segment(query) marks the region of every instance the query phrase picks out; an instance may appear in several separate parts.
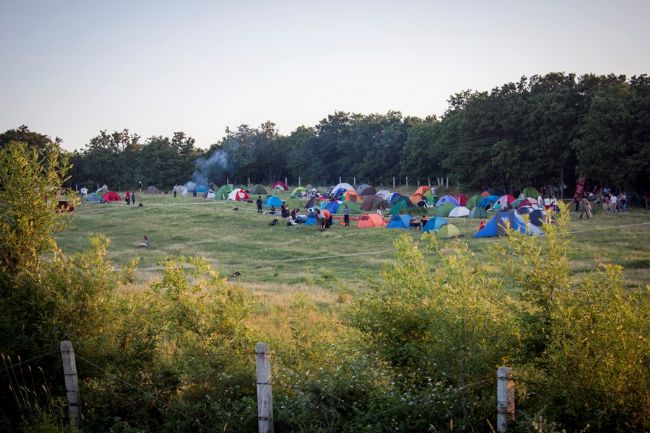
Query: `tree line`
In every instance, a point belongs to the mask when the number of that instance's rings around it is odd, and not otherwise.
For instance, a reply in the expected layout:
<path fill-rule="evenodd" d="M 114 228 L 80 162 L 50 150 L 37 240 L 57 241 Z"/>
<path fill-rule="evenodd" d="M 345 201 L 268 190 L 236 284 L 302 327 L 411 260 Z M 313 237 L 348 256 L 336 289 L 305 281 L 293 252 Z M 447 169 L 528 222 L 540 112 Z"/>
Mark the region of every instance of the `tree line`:
<path fill-rule="evenodd" d="M 209 183 L 270 183 L 287 177 L 291 181 L 324 185 L 337 183 L 339 179 L 390 185 L 393 176 L 410 178 L 413 184 L 438 177 L 447 177 L 462 190 L 480 190 L 490 187 L 501 187 L 512 192 L 527 186 L 566 185 L 565 193 L 571 194 L 577 178 L 585 177 L 590 185 L 607 185 L 616 189 L 642 193 L 650 188 L 650 80 L 646 74 L 636 76 L 551 73 L 521 78 L 518 82 L 505 84 L 490 91 L 465 91 L 451 95 L 447 111 L 441 116 L 414 117 L 391 111 L 385 114 L 361 114 L 336 111 L 313 126 L 301 126 L 287 135 L 282 135 L 270 120 L 257 127 L 242 124 L 234 129 L 227 128 L 224 137 L 205 150 L 196 147 L 195 140 L 183 132 L 176 132 L 172 137 L 154 136 L 145 140 L 127 130 L 112 132 L 102 131 L 82 149 L 73 153 L 70 185 L 93 187 L 106 184 L 117 190 L 150 185 L 166 188 L 187 182 L 197 168 L 196 159 L 207 160 L 218 151 L 224 156 L 221 164 L 204 167 Z M 0 144 L 20 135 L 20 128 L 0 135 Z"/>

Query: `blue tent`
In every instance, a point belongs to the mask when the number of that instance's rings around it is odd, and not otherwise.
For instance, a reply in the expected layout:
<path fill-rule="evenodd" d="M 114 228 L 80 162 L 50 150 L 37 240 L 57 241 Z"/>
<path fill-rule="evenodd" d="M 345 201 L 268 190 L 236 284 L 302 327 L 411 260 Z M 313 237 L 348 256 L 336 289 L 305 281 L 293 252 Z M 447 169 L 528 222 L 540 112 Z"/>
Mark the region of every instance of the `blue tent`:
<path fill-rule="evenodd" d="M 330 213 L 335 214 L 337 213 L 339 207 L 339 203 L 336 201 L 332 201 L 326 205 L 325 209 L 327 209 Z"/>
<path fill-rule="evenodd" d="M 423 232 L 427 232 L 432 231 L 436 232 L 444 225 L 448 224 L 447 220 L 445 218 L 441 217 L 433 217 L 426 223 L 422 230 Z"/>
<path fill-rule="evenodd" d="M 196 192 L 199 193 L 204 193 L 208 192 L 208 186 L 204 185 L 198 185 L 196 188 Z"/>
<path fill-rule="evenodd" d="M 406 229 L 410 228 L 410 223 L 412 219 L 412 215 L 393 215 L 387 227 L 387 228 L 392 229 Z"/>
<path fill-rule="evenodd" d="M 396 192 L 392 192 L 387 196 L 386 201 L 391 204 L 392 204 L 401 196 L 400 194 Z"/>
<path fill-rule="evenodd" d="M 499 196 L 493 195 L 488 195 L 490 196 L 486 196 L 481 199 L 478 205 L 479 206 L 483 208 L 487 208 L 494 203 L 499 199 Z"/>
<path fill-rule="evenodd" d="M 307 225 L 315 225 L 316 223 L 316 218 L 314 217 L 308 217 L 304 224 Z"/>
<path fill-rule="evenodd" d="M 101 198 L 94 192 L 89 194 L 86 197 L 86 202 L 93 203 L 99 203 L 101 202 Z"/>
<path fill-rule="evenodd" d="M 534 225 L 526 222 L 523 219 L 515 210 L 510 210 L 505 212 L 499 212 L 486 224 L 484 228 L 478 231 L 474 236 L 475 238 L 492 237 L 501 236 L 506 234 L 506 226 L 509 225 L 509 227 L 517 231 L 530 235 L 541 235 L 542 231 Z"/>
<path fill-rule="evenodd" d="M 282 200 L 276 196 L 271 196 L 267 198 L 265 202 L 265 206 L 270 207 L 274 206 L 278 209 L 282 204 Z"/>
<path fill-rule="evenodd" d="M 446 195 L 442 197 L 436 202 L 436 207 L 442 206 L 443 205 L 447 203 L 451 203 L 455 206 L 460 206 L 460 204 L 456 198 L 452 196 Z"/>

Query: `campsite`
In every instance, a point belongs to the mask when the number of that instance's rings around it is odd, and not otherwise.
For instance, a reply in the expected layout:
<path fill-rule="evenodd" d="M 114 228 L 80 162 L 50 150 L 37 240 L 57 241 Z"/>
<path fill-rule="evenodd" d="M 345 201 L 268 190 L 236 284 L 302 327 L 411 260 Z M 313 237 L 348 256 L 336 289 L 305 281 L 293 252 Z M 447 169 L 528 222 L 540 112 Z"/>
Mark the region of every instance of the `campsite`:
<path fill-rule="evenodd" d="M 0 114 L 0 433 L 650 433 L 650 55 L 650 1 L 584 2 L 438 2 L 411 0 L 403 2 L 209 2 L 58 2 L 3 1 L 0 16 L 2 110 Z"/>
<path fill-rule="evenodd" d="M 111 239 L 108 256 L 119 268 L 138 258 L 138 280 L 146 281 L 159 273 L 157 267 L 166 256 L 203 256 L 224 275 L 241 272 L 238 282 L 266 296 L 304 289 L 305 295 L 333 299 L 340 292 L 346 293 L 364 289 L 369 278 L 376 276 L 393 257 L 393 243 L 400 234 L 406 233 L 416 239 L 421 237 L 421 230 L 358 229 L 355 219 L 363 214 L 353 215 L 353 224 L 348 228 L 342 227 L 337 219 L 332 229 L 321 233 L 312 226 L 268 226 L 270 216 L 257 214 L 253 203 L 229 200 L 213 200 L 179 195 L 176 199 L 170 194 L 140 195 L 144 207 L 126 207 L 121 201 L 107 205 L 82 204 L 74 219 L 72 227 L 58 236 L 58 242 L 68 252 L 82 251 L 92 233 L 102 233 Z M 601 212 L 598 218 L 586 221 L 577 221 L 577 214 L 573 214 L 569 229 L 574 247 L 570 254 L 575 273 L 598 262 L 624 265 L 627 285 L 642 285 L 650 283 L 650 253 L 644 244 L 650 229 L 646 213 L 634 210 L 617 215 L 606 215 Z M 504 241 L 496 238 L 475 239 L 480 220 L 488 221 L 493 215 L 486 213 L 484 218 L 447 218 L 462 234 L 461 239 L 481 258 L 487 260 L 493 243 Z M 306 214 L 306 202 L 291 198 L 292 191 L 275 192 L 267 207 L 286 201 L 289 207 L 301 207 Z M 140 250 L 133 246 L 146 233 L 153 241 L 152 249 Z M 383 224 L 388 225 L 390 213 L 386 210 Z M 362 211 L 366 216 L 378 215 L 373 211 Z M 408 191 L 402 190 L 402 196 L 409 196 Z M 430 213 L 435 213 L 438 208 L 430 208 Z"/>

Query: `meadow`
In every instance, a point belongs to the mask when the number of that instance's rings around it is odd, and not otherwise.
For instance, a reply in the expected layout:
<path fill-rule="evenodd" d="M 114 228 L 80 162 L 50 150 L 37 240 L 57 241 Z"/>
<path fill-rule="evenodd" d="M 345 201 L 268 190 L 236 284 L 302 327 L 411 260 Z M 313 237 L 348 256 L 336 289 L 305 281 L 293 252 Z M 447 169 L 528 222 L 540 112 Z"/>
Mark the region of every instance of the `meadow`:
<path fill-rule="evenodd" d="M 418 230 L 356 229 L 354 220 L 348 229 L 336 222 L 331 229 L 321 232 L 314 226 L 268 225 L 273 217 L 258 214 L 253 203 L 207 200 L 200 198 L 137 194 L 137 200 L 142 206 L 127 206 L 122 202 L 114 204 L 80 204 L 74 213 L 68 229 L 57 236 L 57 241 L 65 252 L 83 251 L 91 234 L 100 233 L 112 240 L 107 254 L 116 267 L 122 267 L 137 259 L 136 282 L 145 283 L 160 274 L 160 263 L 167 256 L 202 256 L 224 275 L 241 274 L 235 277 L 240 284 L 254 292 L 284 294 L 301 291 L 324 301 L 340 294 L 353 293 L 366 287 L 368 280 L 378 275 L 384 265 L 393 259 L 393 241 L 405 231 L 415 238 L 422 236 Z M 612 263 L 624 266 L 627 286 L 650 285 L 650 212 L 639 208 L 613 215 L 598 211 L 591 220 L 579 220 L 576 212 L 571 212 L 569 231 L 572 238 L 571 262 L 575 274 L 592 268 L 596 264 Z M 480 224 L 477 219 L 457 218 L 450 219 L 463 233 L 462 240 L 466 242 L 479 260 L 489 260 L 492 247 L 503 239 L 472 239 Z M 304 207 L 304 202 L 285 196 L 290 207 Z M 152 240 L 149 248 L 138 248 L 143 236 L 147 235 Z"/>

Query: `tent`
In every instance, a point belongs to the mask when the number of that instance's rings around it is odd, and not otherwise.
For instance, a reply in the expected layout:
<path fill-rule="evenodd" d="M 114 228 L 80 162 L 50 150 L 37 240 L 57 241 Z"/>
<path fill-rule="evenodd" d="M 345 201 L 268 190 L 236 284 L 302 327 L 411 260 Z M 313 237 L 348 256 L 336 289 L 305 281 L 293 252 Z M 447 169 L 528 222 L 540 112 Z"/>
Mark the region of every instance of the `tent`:
<path fill-rule="evenodd" d="M 421 186 L 415 191 L 414 195 L 418 194 L 419 195 L 425 196 L 427 192 L 430 192 L 431 190 L 432 189 L 428 186 L 425 185 Z"/>
<path fill-rule="evenodd" d="M 228 199 L 228 196 L 233 190 L 232 186 L 228 184 L 221 186 L 215 193 L 215 198 L 218 200 L 224 200 Z"/>
<path fill-rule="evenodd" d="M 448 216 L 456 218 L 461 217 L 465 217 L 469 216 L 470 210 L 467 208 L 463 206 L 457 206 L 451 210 Z"/>
<path fill-rule="evenodd" d="M 525 221 L 515 210 L 511 210 L 503 212 L 499 212 L 486 224 L 484 228 L 478 231 L 474 236 L 475 238 L 479 238 L 501 236 L 506 234 L 506 226 L 508 225 L 514 230 L 531 235 L 541 235 L 542 233 L 540 229 L 534 225 Z"/>
<path fill-rule="evenodd" d="M 357 227 L 361 228 L 384 227 L 386 224 L 382 216 L 378 214 L 367 214 L 365 215 L 361 215 L 358 222 Z"/>
<path fill-rule="evenodd" d="M 209 189 L 206 195 L 206 198 L 209 199 L 215 199 L 215 192 L 213 190 Z"/>
<path fill-rule="evenodd" d="M 519 215 L 527 215 L 530 222 L 537 227 L 541 227 L 546 221 L 546 212 L 541 209 L 537 209 L 533 207 L 522 207 L 516 210 Z"/>
<path fill-rule="evenodd" d="M 354 189 L 346 191 L 343 195 L 345 201 L 352 201 L 359 202 L 362 200 Z"/>
<path fill-rule="evenodd" d="M 370 211 L 374 211 L 378 209 L 385 209 L 389 207 L 388 203 L 381 197 L 377 195 L 372 195 L 374 196 L 369 196 L 364 199 L 360 207 L 361 210 Z"/>
<path fill-rule="evenodd" d="M 498 196 L 490 195 L 486 196 L 485 196 L 479 201 L 479 206 L 486 209 L 498 200 L 499 198 Z"/>
<path fill-rule="evenodd" d="M 393 203 L 390 212 L 391 215 L 396 215 L 408 209 L 409 208 L 414 207 L 412 203 L 407 197 L 403 196 L 399 196 Z"/>
<path fill-rule="evenodd" d="M 237 188 L 231 192 L 228 196 L 228 200 L 239 201 L 244 201 L 249 200 L 249 196 L 247 192 L 239 188 Z"/>
<path fill-rule="evenodd" d="M 389 194 L 386 198 L 386 199 L 390 204 L 394 204 L 395 201 L 400 197 L 402 197 L 403 196 L 396 192 L 391 192 L 393 193 L 389 193 Z"/>
<path fill-rule="evenodd" d="M 175 192 L 180 195 L 184 195 L 187 194 L 187 188 L 183 185 L 175 185 L 172 190 L 172 192 Z"/>
<path fill-rule="evenodd" d="M 391 194 L 388 190 L 381 190 L 374 194 L 381 197 L 385 200 L 389 200 L 388 199 Z"/>
<path fill-rule="evenodd" d="M 364 185 L 360 185 L 357 189 L 357 193 L 362 196 L 370 196 L 375 195 L 377 191 L 376 190 L 375 188 L 366 184 L 362 184 Z"/>
<path fill-rule="evenodd" d="M 103 201 L 108 202 L 114 202 L 121 201 L 122 199 L 118 194 L 112 191 L 108 191 L 102 196 Z"/>
<path fill-rule="evenodd" d="M 335 185 L 330 191 L 336 195 L 337 191 L 339 194 L 349 190 L 354 190 L 354 188 L 348 183 L 343 183 L 345 182 Z M 339 192 L 338 192 L 339 190 L 343 190 Z"/>
<path fill-rule="evenodd" d="M 307 225 L 315 225 L 316 223 L 316 218 L 314 217 L 309 217 L 305 222 L 304 224 Z"/>
<path fill-rule="evenodd" d="M 300 194 L 305 193 L 306 191 L 306 189 L 302 187 L 296 187 L 291 193 L 289 197 L 292 198 L 294 198 Z"/>
<path fill-rule="evenodd" d="M 254 185 L 250 192 L 252 194 L 261 194 L 268 195 L 269 193 L 265 187 L 261 185 L 257 184 L 259 185 Z"/>
<path fill-rule="evenodd" d="M 207 193 L 208 191 L 208 186 L 204 185 L 197 185 L 196 188 L 196 192 L 199 193 Z"/>
<path fill-rule="evenodd" d="M 501 209 L 505 209 L 512 203 L 516 201 L 515 197 L 511 196 L 513 195 L 505 194 L 507 195 L 503 195 L 496 201 L 498 202 Z"/>
<path fill-rule="evenodd" d="M 451 210 L 455 208 L 456 207 L 454 204 L 450 203 L 446 203 L 439 207 L 436 207 L 435 211 L 435 215 L 438 216 L 444 217 L 448 217 Z"/>
<path fill-rule="evenodd" d="M 524 197 L 531 197 L 536 198 L 540 195 L 537 189 L 529 186 L 530 187 L 527 187 L 522 190 L 522 195 L 523 193 Z"/>
<path fill-rule="evenodd" d="M 315 196 L 310 199 L 309 199 L 305 205 L 305 208 L 310 208 L 316 206 L 320 206 L 321 199 L 317 196 Z"/>
<path fill-rule="evenodd" d="M 96 194 L 98 193 L 91 193 L 86 196 L 86 202 L 91 203 L 99 203 L 101 202 L 101 198 Z"/>
<path fill-rule="evenodd" d="M 464 194 L 459 194 L 456 198 L 460 206 L 466 206 L 467 204 L 468 199 L 467 198 Z"/>
<path fill-rule="evenodd" d="M 478 195 L 473 195 L 467 202 L 465 205 L 467 208 L 472 209 L 477 206 L 480 201 L 481 197 Z"/>
<path fill-rule="evenodd" d="M 446 195 L 442 197 L 436 202 L 436 207 L 438 207 L 446 204 L 449 203 L 453 204 L 453 206 L 458 206 L 460 205 L 458 201 L 455 197 L 447 195 Z"/>
<path fill-rule="evenodd" d="M 279 190 L 286 191 L 289 189 L 285 182 L 279 181 L 278 181 L 273 184 L 273 189 L 275 190 Z"/>
<path fill-rule="evenodd" d="M 282 201 L 279 197 L 275 196 L 271 196 L 266 199 L 265 203 L 265 206 L 270 207 L 274 206 L 278 208 L 282 205 Z"/>
<path fill-rule="evenodd" d="M 475 206 L 470 212 L 468 216 L 470 218 L 474 218 L 479 219 L 486 218 L 488 217 L 488 213 L 486 209 L 482 207 L 478 206 Z"/>
<path fill-rule="evenodd" d="M 412 215 L 393 215 L 390 221 L 387 226 L 387 228 L 392 229 L 406 229 L 410 228 L 410 223 L 412 219 Z"/>
<path fill-rule="evenodd" d="M 144 192 L 144 194 L 160 194 L 161 192 L 158 188 L 153 185 L 150 185 Z"/>
<path fill-rule="evenodd" d="M 487 191 L 483 191 L 480 195 L 480 197 L 486 197 L 492 195 Z"/>
<path fill-rule="evenodd" d="M 443 226 L 436 232 L 437 236 L 443 239 L 448 239 L 462 236 L 462 234 L 458 228 L 455 225 L 451 224 L 447 224 Z"/>
<path fill-rule="evenodd" d="M 436 231 L 440 229 L 440 228 L 448 223 L 446 219 L 441 217 L 432 217 L 432 218 L 428 220 L 428 221 L 422 229 L 423 232 Z"/>
<path fill-rule="evenodd" d="M 109 190 L 107 186 L 108 185 L 104 185 L 96 191 L 96 194 L 100 197 L 102 197 L 105 193 L 109 191 Z"/>
<path fill-rule="evenodd" d="M 340 204 L 338 201 L 333 201 L 326 204 L 325 209 L 329 211 L 332 214 L 336 214 L 339 208 Z"/>

